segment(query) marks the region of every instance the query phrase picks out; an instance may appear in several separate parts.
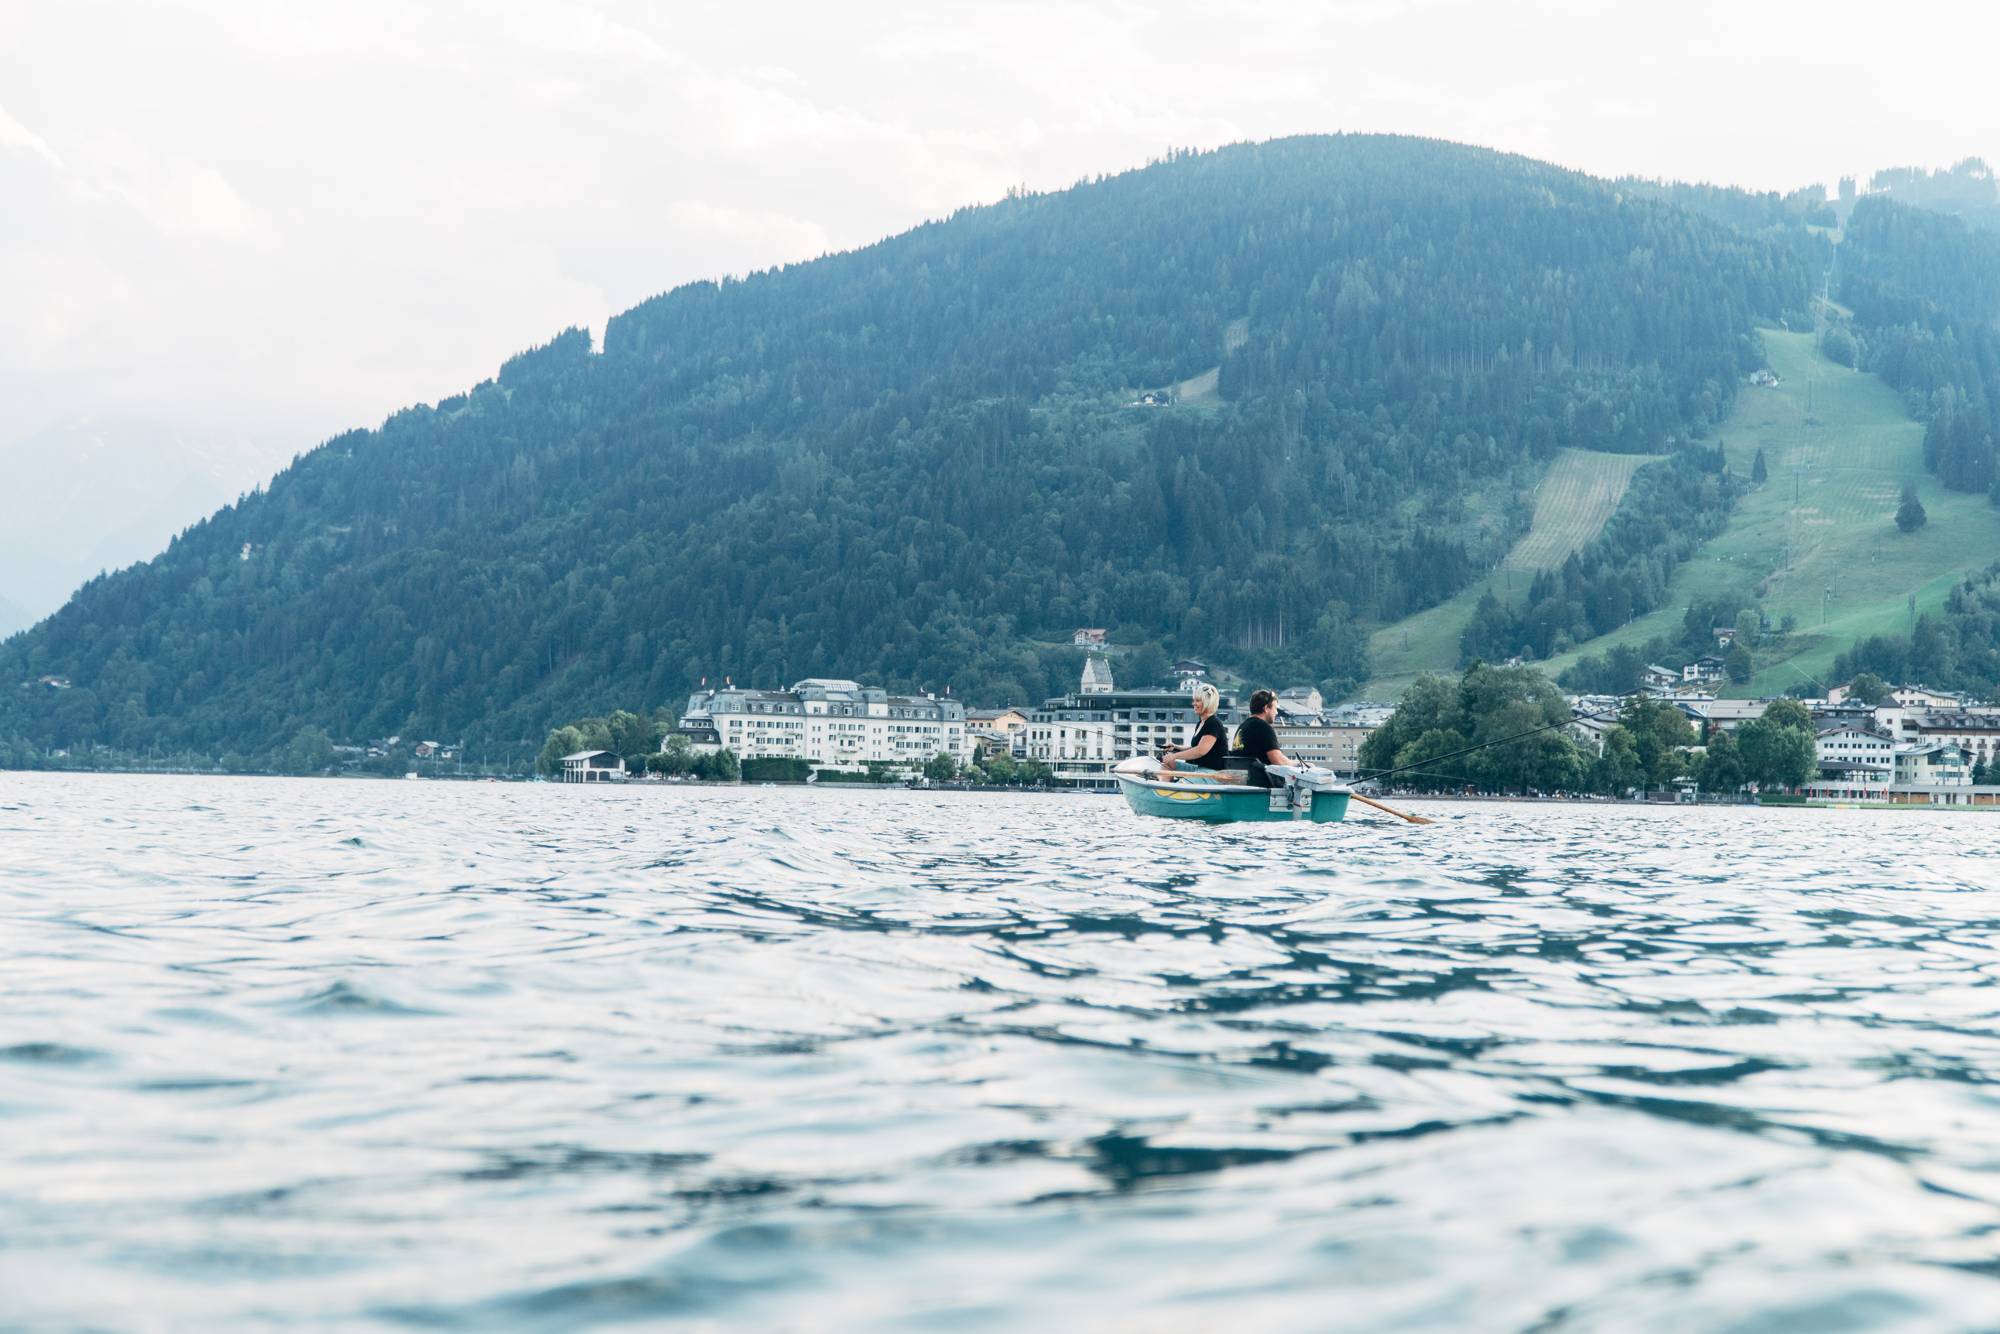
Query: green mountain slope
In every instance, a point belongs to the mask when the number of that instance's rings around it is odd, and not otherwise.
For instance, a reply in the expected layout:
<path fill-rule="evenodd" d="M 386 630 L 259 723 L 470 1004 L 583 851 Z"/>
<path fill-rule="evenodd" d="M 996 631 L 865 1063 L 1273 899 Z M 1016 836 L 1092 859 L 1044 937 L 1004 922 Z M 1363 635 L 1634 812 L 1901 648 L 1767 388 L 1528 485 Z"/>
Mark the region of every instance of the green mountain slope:
<path fill-rule="evenodd" d="M 1584 654 L 1676 634 L 1687 605 L 1740 593 L 1776 627 L 1789 620 L 1795 626 L 1757 654 L 1758 672 L 1738 693 L 1772 694 L 1827 672 L 1836 656 L 1867 636 L 1910 629 L 1912 610 L 1936 610 L 1959 577 L 1986 567 L 2000 551 L 2000 515 L 1983 496 L 1948 491 L 1924 466 L 1922 425 L 1909 419 L 1902 398 L 1877 377 L 1830 361 L 1819 352 L 1811 334 L 1767 331 L 1762 335 L 1778 385 L 1742 392 L 1720 431 L 1733 472 L 1749 477 L 1758 449 L 1765 455 L 1769 481 L 1741 498 L 1727 528 L 1676 574 L 1665 607 L 1546 665 L 1559 672 Z M 1893 518 L 1903 484 L 1914 484 L 1930 520 L 1913 534 L 1898 531 Z"/>
<path fill-rule="evenodd" d="M 1374 675 L 1360 693 L 1373 700 L 1394 699 L 1423 671 L 1450 671 L 1459 662 L 1462 637 L 1482 597 L 1492 595 L 1513 603 L 1525 598 L 1537 572 L 1558 567 L 1596 538 L 1617 508 L 1638 468 L 1659 460 L 1658 456 L 1617 454 L 1567 449 L 1559 452 L 1533 491 L 1533 517 L 1528 531 L 1515 542 L 1492 575 L 1476 580 L 1450 599 L 1375 631 L 1369 639 L 1369 656 Z"/>
<path fill-rule="evenodd" d="M 1841 297 L 1818 301 L 1816 334 L 1766 331 L 1762 341 L 1780 383 L 1740 393 L 1721 428 L 1734 478 L 1748 478 L 1760 450 L 1769 473 L 1672 573 L 1665 591 L 1622 623 L 1598 617 L 1585 633 L 1549 633 L 1575 629 L 1579 590 L 1567 571 L 1528 594 L 1465 611 L 1471 592 L 1408 619 L 1432 633 L 1411 635 L 1403 670 L 1453 666 L 1447 622 L 1469 626 L 1459 645 L 1491 656 L 1548 654 L 1545 665 L 1560 672 L 1589 660 L 1573 680 L 1602 690 L 1629 687 L 1642 651 L 1677 660 L 1708 649 L 1708 617 L 1733 621 L 1746 606 L 1762 612 L 1768 629 L 1756 646 L 1754 679 L 1737 684 L 1738 692 L 1766 693 L 1818 683 L 1857 642 L 1875 636 L 1908 637 L 1922 616 L 1941 607 L 1962 577 L 1985 569 L 2000 535 L 2000 473 L 1993 426 L 2000 378 L 2000 239 L 1966 222 L 1876 194 L 1838 206 L 1846 225 L 1837 232 L 1823 227 L 1825 207 L 1809 191 L 1781 197 L 1710 188 L 1633 184 L 1826 268 L 1825 290 Z M 1892 520 L 1906 484 L 1925 507 L 1930 523 L 1906 534 Z M 1894 651 L 1874 650 L 1876 661 L 1893 661 Z"/>
<path fill-rule="evenodd" d="M 1527 491 L 1564 447 L 1649 455 L 1710 436 L 1754 356 L 1753 324 L 1804 311 L 1814 271 L 1795 252 L 1665 202 L 1528 160 L 1429 141 L 1362 135 L 1239 146 L 954 216 L 860 251 L 655 298 L 612 320 L 601 354 L 576 330 L 507 363 L 494 382 L 327 442 L 255 494 L 189 530 L 153 561 L 90 583 L 52 619 L 0 648 L 0 744 L 29 759 L 52 745 L 271 754 L 308 726 L 347 740 L 393 732 L 464 739 L 486 753 L 529 754 L 552 720 L 672 699 L 703 676 L 769 683 L 827 673 L 1017 701 L 1068 683 L 1073 656 L 1034 647 L 1082 624 L 1268 677 L 1349 685 L 1365 676 L 1364 624 L 1394 620 L 1457 594 L 1505 553 L 1490 499 Z M 1194 404 L 1132 408 L 1132 387 L 1190 383 Z M 49 675 L 73 689 L 18 688 Z"/>

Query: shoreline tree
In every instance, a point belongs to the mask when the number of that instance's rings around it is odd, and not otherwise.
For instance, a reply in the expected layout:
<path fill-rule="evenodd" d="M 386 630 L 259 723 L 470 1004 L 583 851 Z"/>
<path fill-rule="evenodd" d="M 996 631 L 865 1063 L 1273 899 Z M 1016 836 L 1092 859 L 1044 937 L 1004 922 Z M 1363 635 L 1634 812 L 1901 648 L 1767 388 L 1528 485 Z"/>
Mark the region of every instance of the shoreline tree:
<path fill-rule="evenodd" d="M 1455 681 L 1439 675 L 1423 675 L 1410 688 L 1394 715 L 1364 742 L 1358 759 L 1364 771 L 1404 770 L 1396 781 L 1431 790 L 1467 787 L 1493 792 L 1578 790 L 1592 782 L 1597 767 L 1588 762 L 1566 726 L 1572 717 L 1568 702 L 1547 675 L 1528 667 L 1495 667 L 1476 661 Z M 1478 744 L 1484 749 L 1447 759 L 1452 753 Z"/>
<path fill-rule="evenodd" d="M 1817 771 L 1816 734 L 1810 712 L 1795 699 L 1774 700 L 1762 717 L 1743 724 L 1738 736 L 1738 746 L 1747 778 L 1763 787 L 1794 788 L 1808 781 Z"/>
<path fill-rule="evenodd" d="M 1740 749 L 1733 734 L 1717 726 L 1711 730 L 1706 740 L 1706 750 L 1699 772 L 1701 786 L 1713 792 L 1733 793 L 1740 790 L 1748 780 Z"/>

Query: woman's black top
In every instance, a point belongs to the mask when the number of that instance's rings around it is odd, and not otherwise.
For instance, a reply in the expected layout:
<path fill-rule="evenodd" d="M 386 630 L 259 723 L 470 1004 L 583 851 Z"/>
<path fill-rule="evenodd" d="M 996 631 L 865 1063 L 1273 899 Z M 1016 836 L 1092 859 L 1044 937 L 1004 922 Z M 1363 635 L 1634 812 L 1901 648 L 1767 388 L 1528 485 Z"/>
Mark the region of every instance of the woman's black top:
<path fill-rule="evenodd" d="M 1270 779 L 1265 772 L 1266 758 L 1270 751 L 1280 748 L 1274 728 L 1261 718 L 1250 716 L 1238 727 L 1235 750 L 1238 756 L 1247 758 L 1251 785 L 1266 787 L 1270 786 Z"/>
<path fill-rule="evenodd" d="M 1201 723 L 1188 743 L 1188 747 L 1198 746 L 1204 737 L 1212 738 L 1212 743 L 1207 752 L 1185 762 L 1195 766 L 1218 770 L 1224 768 L 1229 747 L 1228 735 L 1223 725 L 1217 717 L 1210 715 Z"/>

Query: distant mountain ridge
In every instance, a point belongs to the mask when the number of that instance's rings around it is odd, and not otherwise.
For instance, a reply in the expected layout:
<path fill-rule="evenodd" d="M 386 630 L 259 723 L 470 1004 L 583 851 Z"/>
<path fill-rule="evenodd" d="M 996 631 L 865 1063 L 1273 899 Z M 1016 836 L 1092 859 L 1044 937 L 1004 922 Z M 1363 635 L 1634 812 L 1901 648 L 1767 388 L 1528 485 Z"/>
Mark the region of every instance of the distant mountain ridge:
<path fill-rule="evenodd" d="M 1807 317 L 1818 274 L 1802 253 L 1654 197 L 1522 158 L 1423 139 L 1336 135 L 1189 154 L 1067 190 L 965 211 L 864 249 L 729 282 L 689 284 L 613 319 L 600 355 L 579 330 L 507 362 L 493 382 L 328 442 L 140 567 L 91 582 L 51 620 L 0 648 L 0 742 L 21 753 L 80 744 L 270 754 L 305 727 L 348 738 L 395 732 L 467 738 L 490 753 L 529 755 L 552 720 L 672 699 L 704 675 L 765 683 L 829 673 L 1019 702 L 1068 683 L 1073 625 L 1341 689 L 1366 675 L 1364 627 L 1448 598 L 1499 557 L 1526 523 L 1491 498 L 1524 494 L 1564 446 L 1674 456 L 1709 433 L 1757 357 L 1755 323 Z M 1200 403 L 1131 404 L 1212 371 Z M 12 682 L 63 675 L 74 689 L 21 692 Z M 1665 576 L 1642 569 L 1628 581 L 1643 601 Z"/>
<path fill-rule="evenodd" d="M 243 442 L 200 437 L 151 421 L 117 417 L 57 423 L 0 445 L 0 576 L 0 635 L 56 610 L 87 578 L 157 554 L 176 532 L 254 487 L 274 471 L 268 453 Z"/>
<path fill-rule="evenodd" d="M 1946 169 L 1929 171 L 1912 167 L 1885 169 L 1874 173 L 1869 182 L 1869 194 L 1874 197 L 1959 217 L 1972 225 L 1990 229 L 2000 228 L 2000 179 L 1983 159 L 1972 156 Z"/>

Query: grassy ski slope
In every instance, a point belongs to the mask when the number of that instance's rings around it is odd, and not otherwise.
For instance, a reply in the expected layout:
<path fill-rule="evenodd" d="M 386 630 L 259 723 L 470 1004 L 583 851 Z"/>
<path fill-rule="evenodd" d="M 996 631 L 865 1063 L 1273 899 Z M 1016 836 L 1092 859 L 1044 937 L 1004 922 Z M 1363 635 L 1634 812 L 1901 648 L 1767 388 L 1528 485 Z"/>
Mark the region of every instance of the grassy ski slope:
<path fill-rule="evenodd" d="M 1503 596 L 1524 596 L 1537 570 L 1556 566 L 1595 537 L 1617 507 L 1637 469 L 1655 458 L 1566 449 L 1557 454 L 1536 490 L 1532 525 L 1492 574 L 1447 601 L 1377 631 L 1369 640 L 1374 677 L 1362 692 L 1367 699 L 1392 700 L 1420 671 L 1452 671 L 1458 659 L 1460 636 L 1483 595 L 1491 589 Z"/>
<path fill-rule="evenodd" d="M 1175 400 L 1184 405 L 1216 404 L 1220 369 L 1219 365 L 1177 384 L 1174 388 Z M 1224 333 L 1223 351 L 1225 355 L 1247 341 L 1247 317 L 1241 317 L 1227 324 Z"/>
<path fill-rule="evenodd" d="M 1748 477 L 1758 448 L 1764 451 L 1770 480 L 1741 501 L 1727 528 L 1677 572 L 1667 606 L 1544 666 L 1558 672 L 1582 654 L 1675 631 L 1690 600 L 1737 591 L 1748 595 L 1774 624 L 1790 615 L 1797 629 L 1759 650 L 1757 676 L 1739 694 L 1775 694 L 1804 676 L 1822 680 L 1836 654 L 1868 635 L 1908 630 L 1912 609 L 1936 609 L 1955 579 L 2000 557 L 2000 514 L 1981 496 L 1945 491 L 1922 466 L 1922 426 L 1908 418 L 1898 394 L 1874 376 L 1840 366 L 1819 355 L 1811 334 L 1763 333 L 1769 364 L 1783 379 L 1775 388 L 1744 388 L 1721 432 L 1733 472 Z M 1897 531 L 1893 517 L 1903 483 L 1914 483 L 1930 520 L 1912 535 Z"/>

